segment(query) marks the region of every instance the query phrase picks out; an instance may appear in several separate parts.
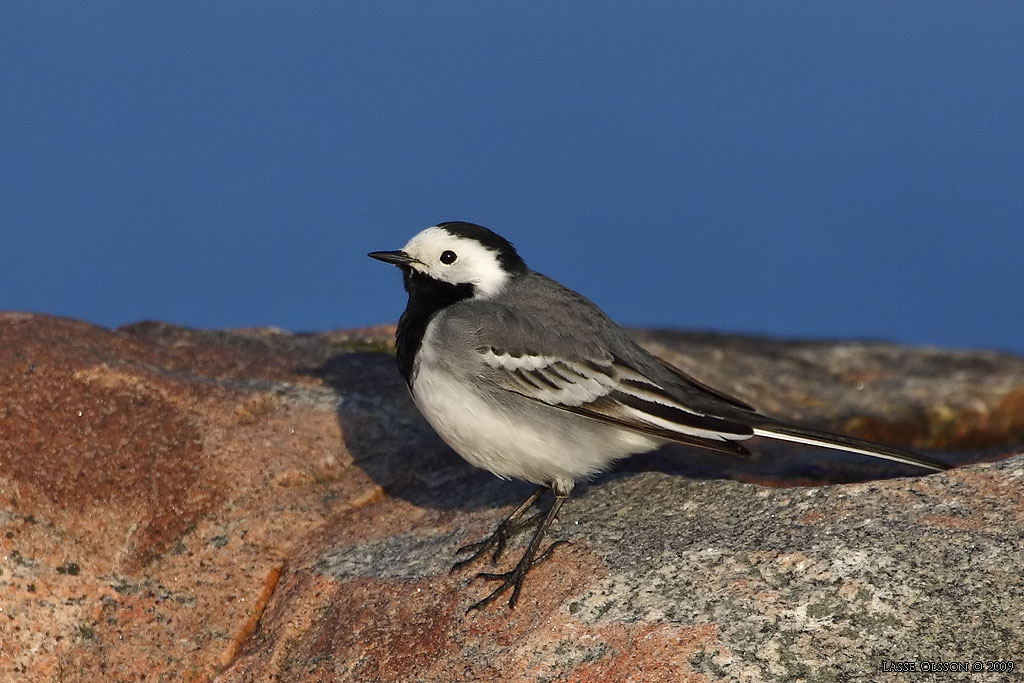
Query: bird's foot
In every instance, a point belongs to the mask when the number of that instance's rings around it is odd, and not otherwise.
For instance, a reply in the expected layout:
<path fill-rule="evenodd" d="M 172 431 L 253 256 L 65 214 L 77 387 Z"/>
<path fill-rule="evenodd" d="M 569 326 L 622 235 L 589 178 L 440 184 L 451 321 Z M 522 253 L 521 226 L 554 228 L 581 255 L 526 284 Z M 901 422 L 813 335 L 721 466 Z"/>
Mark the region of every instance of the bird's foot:
<path fill-rule="evenodd" d="M 493 552 L 490 561 L 492 565 L 497 564 L 507 545 L 507 540 L 520 532 L 539 523 L 543 513 L 539 512 L 523 520 L 506 520 L 501 523 L 492 534 L 483 540 L 460 547 L 456 552 L 456 556 L 466 552 L 474 553 L 469 557 L 455 563 L 449 572 L 452 573 L 463 567 L 476 561 L 493 548 Z"/>
<path fill-rule="evenodd" d="M 514 608 L 518 601 L 524 579 L 530 570 L 547 559 L 555 548 L 559 546 L 569 544 L 568 541 L 560 540 L 550 544 L 544 552 L 535 558 L 531 557 L 531 548 L 528 548 L 516 566 L 511 571 L 500 573 L 480 573 L 474 578 L 502 582 L 499 586 L 485 598 L 473 604 L 467 609 L 467 613 L 485 607 L 510 588 L 512 592 L 508 604 L 510 609 Z"/>

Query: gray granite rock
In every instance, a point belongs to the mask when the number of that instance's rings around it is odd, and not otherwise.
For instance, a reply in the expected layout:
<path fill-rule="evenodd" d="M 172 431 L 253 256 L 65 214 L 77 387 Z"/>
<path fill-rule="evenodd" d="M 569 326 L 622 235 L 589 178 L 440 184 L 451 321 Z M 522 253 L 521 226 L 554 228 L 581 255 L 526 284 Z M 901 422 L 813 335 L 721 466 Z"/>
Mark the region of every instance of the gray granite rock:
<path fill-rule="evenodd" d="M 223 676 L 225 682 L 267 676 L 291 680 L 603 680 L 875 681 L 892 677 L 883 668 L 930 662 L 1012 660 L 1020 672 L 1024 655 L 1022 567 L 1024 563 L 1024 456 L 981 465 L 1020 450 L 1022 418 L 1010 410 L 1024 383 L 1024 361 L 1012 355 L 903 348 L 881 343 L 810 343 L 641 332 L 643 342 L 700 375 L 781 416 L 832 429 L 870 426 L 862 435 L 923 448 L 963 468 L 927 477 L 887 478 L 909 471 L 807 448 L 761 443 L 756 456 L 739 461 L 685 449 L 667 449 L 577 488 L 551 531 L 552 539 L 571 540 L 529 575 L 521 603 L 511 612 L 502 601 L 467 616 L 464 611 L 492 587 L 471 577 L 488 563 L 449 575 L 454 548 L 487 534 L 532 487 L 498 479 L 463 465 L 421 424 L 400 392 L 391 404 L 371 377 L 379 370 L 387 378 L 388 362 L 371 354 L 337 357 L 321 369 L 323 377 L 344 397 L 338 418 L 361 467 L 383 487 L 383 494 L 300 544 L 257 632 Z M 933 429 L 952 415 L 959 421 L 956 429 Z M 514 564 L 518 548 L 510 548 L 499 566 Z M 985 674 L 970 680 L 1004 680 L 1006 674 Z"/>

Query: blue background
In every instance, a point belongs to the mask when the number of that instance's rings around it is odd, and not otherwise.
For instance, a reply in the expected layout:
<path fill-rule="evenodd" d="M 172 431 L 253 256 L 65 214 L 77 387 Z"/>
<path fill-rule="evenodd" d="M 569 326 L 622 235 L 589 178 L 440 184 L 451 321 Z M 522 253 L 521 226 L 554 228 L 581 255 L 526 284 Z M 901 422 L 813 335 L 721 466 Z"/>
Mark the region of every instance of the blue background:
<path fill-rule="evenodd" d="M 913 343 L 1024 350 L 1024 3 L 890 2 L 853 3 L 484 3 L 136 3 L 5 3 L 0 21 L 0 309 L 42 311 L 112 326 L 150 318 L 208 328 L 273 325 L 307 331 L 395 321 L 405 303 L 397 272 L 364 256 L 369 250 L 399 248 L 415 231 L 444 220 L 470 220 L 490 226 L 514 241 L 530 265 L 585 293 L 621 322 L 801 336 L 878 337 Z"/>

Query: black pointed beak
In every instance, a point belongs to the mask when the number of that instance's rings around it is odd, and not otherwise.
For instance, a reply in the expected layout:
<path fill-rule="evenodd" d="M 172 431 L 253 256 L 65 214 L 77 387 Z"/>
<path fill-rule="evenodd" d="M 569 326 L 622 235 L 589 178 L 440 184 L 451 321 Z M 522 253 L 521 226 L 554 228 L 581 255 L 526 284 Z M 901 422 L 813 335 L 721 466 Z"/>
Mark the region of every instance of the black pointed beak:
<path fill-rule="evenodd" d="M 420 262 L 403 251 L 396 251 L 380 251 L 370 252 L 368 256 L 375 259 L 398 266 L 408 266 Z"/>

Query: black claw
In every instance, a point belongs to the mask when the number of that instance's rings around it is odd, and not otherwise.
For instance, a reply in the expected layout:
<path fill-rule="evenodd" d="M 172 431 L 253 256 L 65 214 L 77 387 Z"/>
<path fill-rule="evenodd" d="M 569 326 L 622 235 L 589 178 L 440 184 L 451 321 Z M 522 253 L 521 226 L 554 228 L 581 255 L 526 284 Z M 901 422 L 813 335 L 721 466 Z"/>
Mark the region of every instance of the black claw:
<path fill-rule="evenodd" d="M 485 598 L 472 605 L 466 610 L 466 614 L 468 614 L 474 610 L 483 608 L 495 600 L 502 591 L 502 587 L 498 589 Z"/>
<path fill-rule="evenodd" d="M 472 563 L 484 554 L 489 549 L 492 536 L 483 541 L 467 545 L 460 548 L 456 551 L 456 555 L 472 551 L 472 555 L 466 559 L 455 562 L 449 572 L 450 574 L 463 567 Z"/>
<path fill-rule="evenodd" d="M 548 558 L 552 551 L 557 547 L 564 545 L 572 545 L 568 540 L 559 540 L 550 544 L 541 555 L 536 558 L 532 564 L 531 568 L 539 564 Z"/>
<path fill-rule="evenodd" d="M 467 552 L 473 551 L 474 552 L 479 549 L 479 547 L 485 544 L 484 542 L 477 542 L 462 546 L 457 549 L 455 553 L 457 555 Z"/>
<path fill-rule="evenodd" d="M 473 604 L 467 610 L 467 614 L 473 610 L 482 608 L 494 601 L 509 588 L 513 588 L 512 594 L 509 601 L 509 608 L 512 609 L 518 601 L 519 594 L 528 569 L 521 571 L 522 561 L 512 571 L 501 573 L 480 572 L 473 578 L 496 581 L 502 581 L 500 585 L 485 598 Z"/>
<path fill-rule="evenodd" d="M 522 580 L 515 582 L 511 596 L 508 603 L 509 610 L 513 610 L 518 602 L 520 593 L 522 588 Z"/>
<path fill-rule="evenodd" d="M 474 562 L 483 556 L 493 547 L 496 547 L 491 558 L 491 563 L 495 565 L 506 545 L 505 538 L 507 534 L 504 529 L 503 525 L 499 525 L 498 529 L 490 536 L 482 541 L 464 546 L 455 551 L 457 555 L 466 552 L 474 553 L 466 559 L 455 562 L 448 573 L 452 573 L 461 568 Z"/>
<path fill-rule="evenodd" d="M 470 559 L 455 562 L 451 567 L 449 571 L 449 575 L 454 573 L 466 565 L 472 562 L 474 558 L 468 558 Z"/>

